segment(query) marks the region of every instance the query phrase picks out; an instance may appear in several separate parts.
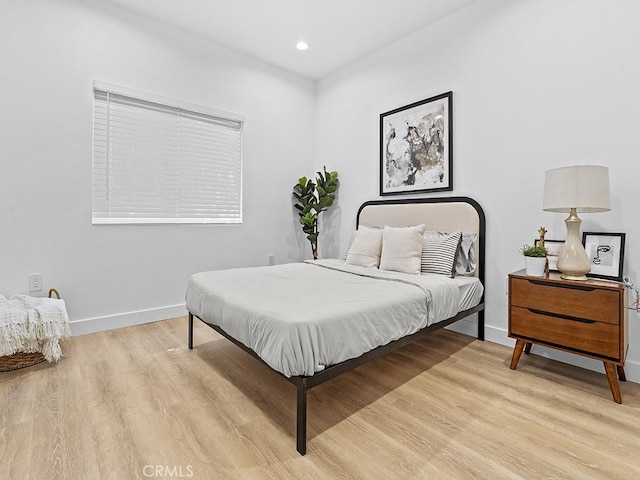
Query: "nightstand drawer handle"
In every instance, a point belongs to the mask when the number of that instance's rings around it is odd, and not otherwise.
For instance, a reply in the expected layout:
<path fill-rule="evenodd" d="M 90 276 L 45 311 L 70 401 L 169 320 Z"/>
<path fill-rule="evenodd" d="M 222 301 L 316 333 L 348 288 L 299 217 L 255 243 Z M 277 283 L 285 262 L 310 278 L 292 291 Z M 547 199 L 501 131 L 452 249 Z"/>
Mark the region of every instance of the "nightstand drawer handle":
<path fill-rule="evenodd" d="M 568 316 L 570 315 L 557 314 L 546 312 L 539 310 L 528 308 L 528 310 L 532 313 L 540 315 L 553 317 L 556 318 L 560 318 L 568 320 L 575 321 L 582 323 L 588 323 L 586 324 L 596 323 L 596 320 L 590 320 L 576 317 Z"/>
<path fill-rule="evenodd" d="M 576 290 L 589 291 L 593 291 L 597 289 L 594 287 L 575 285 L 555 283 L 554 282 L 553 287 L 571 289 Z M 549 286 L 549 283 L 542 281 L 538 281 L 530 279 L 526 280 L 536 285 L 540 285 Z"/>

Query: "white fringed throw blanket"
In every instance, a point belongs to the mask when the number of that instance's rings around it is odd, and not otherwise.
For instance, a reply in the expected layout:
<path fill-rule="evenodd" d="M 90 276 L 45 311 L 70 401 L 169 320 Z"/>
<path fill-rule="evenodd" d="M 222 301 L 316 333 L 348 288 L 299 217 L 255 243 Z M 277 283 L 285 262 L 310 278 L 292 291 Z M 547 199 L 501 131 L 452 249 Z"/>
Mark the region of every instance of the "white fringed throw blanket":
<path fill-rule="evenodd" d="M 69 321 L 64 301 L 59 299 L 41 298 L 36 298 L 24 295 L 15 295 L 9 298 L 0 295 L 0 356 L 12 355 L 18 352 L 41 352 L 47 361 L 51 362 L 59 360 L 62 356 L 59 340 L 70 336 Z"/>

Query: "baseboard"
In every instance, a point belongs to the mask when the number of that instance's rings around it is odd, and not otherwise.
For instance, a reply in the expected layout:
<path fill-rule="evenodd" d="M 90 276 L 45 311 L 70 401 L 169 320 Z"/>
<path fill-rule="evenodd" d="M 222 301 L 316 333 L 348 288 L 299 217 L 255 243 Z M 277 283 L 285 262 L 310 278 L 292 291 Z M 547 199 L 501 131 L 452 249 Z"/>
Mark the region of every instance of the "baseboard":
<path fill-rule="evenodd" d="M 477 337 L 478 328 L 477 325 L 477 316 L 472 316 L 460 320 L 447 326 L 446 328 L 456 332 L 460 333 L 474 337 Z"/>
<path fill-rule="evenodd" d="M 576 366 L 604 374 L 604 367 L 602 362 L 597 360 L 545 347 L 533 345 L 531 353 L 547 358 Z M 507 330 L 493 326 L 485 325 L 485 340 L 513 348 L 515 344 L 515 340 L 508 337 Z M 640 383 L 640 362 L 628 359 L 625 363 L 625 373 L 628 381 L 636 383 Z M 475 332 L 470 334 L 475 336 Z"/>
<path fill-rule="evenodd" d="M 70 327 L 72 336 L 76 336 L 130 326 L 178 317 L 188 315 L 185 304 L 174 305 L 150 309 L 92 318 L 70 321 Z"/>

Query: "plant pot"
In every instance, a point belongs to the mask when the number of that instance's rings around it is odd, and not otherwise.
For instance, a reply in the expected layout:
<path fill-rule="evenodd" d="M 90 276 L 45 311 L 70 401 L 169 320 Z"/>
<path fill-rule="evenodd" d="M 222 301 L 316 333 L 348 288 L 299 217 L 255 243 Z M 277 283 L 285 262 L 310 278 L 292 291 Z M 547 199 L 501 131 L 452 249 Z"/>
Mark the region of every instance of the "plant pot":
<path fill-rule="evenodd" d="M 545 270 L 546 261 L 546 257 L 533 257 L 525 256 L 525 263 L 526 275 L 531 276 L 535 276 L 540 277 L 544 276 Z"/>

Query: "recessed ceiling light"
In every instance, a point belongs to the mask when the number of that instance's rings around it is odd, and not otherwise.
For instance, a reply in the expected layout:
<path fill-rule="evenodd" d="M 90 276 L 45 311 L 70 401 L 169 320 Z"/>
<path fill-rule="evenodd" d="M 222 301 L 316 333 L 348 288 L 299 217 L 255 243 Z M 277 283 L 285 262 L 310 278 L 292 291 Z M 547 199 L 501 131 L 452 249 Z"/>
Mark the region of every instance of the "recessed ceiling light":
<path fill-rule="evenodd" d="M 299 50 L 303 51 L 308 49 L 308 45 L 307 43 L 303 41 L 299 41 L 296 45 L 296 48 Z"/>

